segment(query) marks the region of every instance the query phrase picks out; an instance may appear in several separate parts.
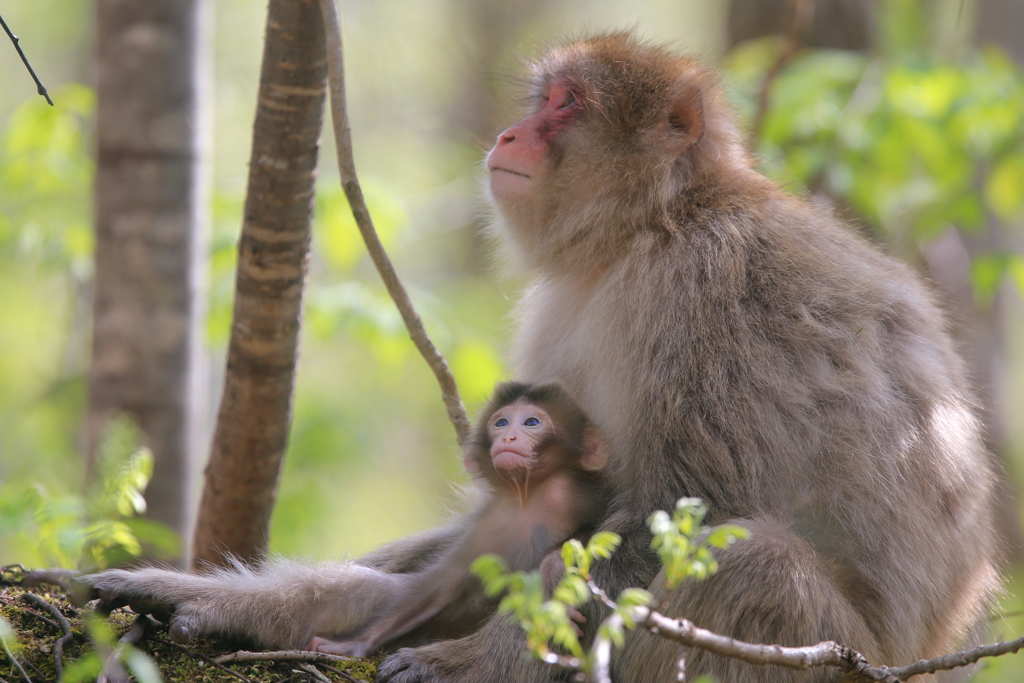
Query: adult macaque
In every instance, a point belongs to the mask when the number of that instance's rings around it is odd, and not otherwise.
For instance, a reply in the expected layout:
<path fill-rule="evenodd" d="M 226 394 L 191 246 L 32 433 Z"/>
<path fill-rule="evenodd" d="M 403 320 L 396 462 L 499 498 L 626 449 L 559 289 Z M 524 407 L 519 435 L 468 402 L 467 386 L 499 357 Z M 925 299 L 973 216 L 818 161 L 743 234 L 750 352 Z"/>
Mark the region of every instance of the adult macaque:
<path fill-rule="evenodd" d="M 599 526 L 624 537 L 612 559 L 594 566 L 594 580 L 612 596 L 627 586 L 653 585 L 662 609 L 723 634 L 757 642 L 799 645 L 832 639 L 859 650 L 875 663 L 902 664 L 952 650 L 981 617 L 998 583 L 991 507 L 993 473 L 981 442 L 963 366 L 933 296 L 912 271 L 854 235 L 823 209 L 790 196 L 752 169 L 715 74 L 696 63 L 621 33 L 555 47 L 532 67 L 529 115 L 501 134 L 487 161 L 498 228 L 536 278 L 519 305 L 520 324 L 514 351 L 516 375 L 530 382 L 561 381 L 601 431 L 608 454 L 609 511 Z M 562 674 L 524 656 L 524 637 L 502 614 L 466 637 L 398 651 L 382 664 L 379 681 L 395 683 L 418 681 L 543 681 Z M 653 510 L 670 509 L 681 496 L 701 497 L 709 506 L 708 523 L 735 522 L 751 528 L 754 536 L 719 553 L 719 573 L 664 593 L 645 520 Z M 616 682 L 675 680 L 675 644 L 636 632 L 613 660 Z M 690 650 L 687 675 L 711 674 L 719 683 L 835 680 L 831 672 L 758 667 Z M 228 602 L 227 593 L 199 605 L 186 590 L 158 590 L 158 577 L 107 572 L 107 598 L 157 597 L 191 613 L 199 630 Z M 361 561 L 384 572 L 408 572 L 435 563 L 459 536 L 458 527 L 400 541 Z M 308 603 L 277 601 L 282 586 L 306 586 L 307 576 L 299 572 L 274 585 L 257 586 L 244 576 L 229 584 L 249 590 L 251 608 L 238 613 L 236 630 L 255 635 L 267 610 L 301 621 L 313 610 Z M 337 607 L 360 599 L 359 591 L 341 587 L 328 598 Z"/>
<path fill-rule="evenodd" d="M 500 385 L 481 416 L 465 455 L 465 465 L 491 493 L 482 508 L 469 520 L 464 534 L 433 563 L 417 573 L 388 575 L 397 578 L 398 585 L 389 586 L 388 606 L 350 637 L 340 641 L 317 635 L 306 649 L 342 655 L 365 656 L 428 621 L 446 607 L 479 592 L 478 580 L 469 573 L 470 563 L 482 554 L 495 553 L 503 557 L 512 570 L 537 569 L 546 555 L 571 536 L 597 523 L 604 509 L 599 471 L 605 467 L 606 455 L 586 417 L 561 386 L 552 384 L 537 386 L 511 382 Z M 547 577 L 552 584 L 558 577 Z"/>

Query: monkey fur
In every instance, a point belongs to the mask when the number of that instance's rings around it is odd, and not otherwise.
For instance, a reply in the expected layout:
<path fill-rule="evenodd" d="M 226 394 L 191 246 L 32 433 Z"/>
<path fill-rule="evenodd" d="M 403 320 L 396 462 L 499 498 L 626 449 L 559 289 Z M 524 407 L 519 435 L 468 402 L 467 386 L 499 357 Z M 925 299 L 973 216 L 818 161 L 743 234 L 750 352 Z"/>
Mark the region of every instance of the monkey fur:
<path fill-rule="evenodd" d="M 753 169 L 714 71 L 622 32 L 553 46 L 530 70 L 531 105 L 524 119 L 501 134 L 488 159 L 496 231 L 534 279 L 519 304 L 512 371 L 526 383 L 562 382 L 601 431 L 608 453 L 608 510 L 598 526 L 624 537 L 614 557 L 593 566 L 594 580 L 611 596 L 628 586 L 650 586 L 665 613 L 742 640 L 796 646 L 832 639 L 860 651 L 873 663 L 899 665 L 955 650 L 982 619 L 997 587 L 999 554 L 993 527 L 993 473 L 972 407 L 966 372 L 934 295 L 910 269 L 861 239 L 822 208 L 787 194 Z M 269 577 L 224 573 L 200 601 L 197 591 L 208 579 L 165 573 L 106 572 L 91 579 L 111 601 L 148 596 L 186 613 L 202 633 L 242 593 L 245 605 L 231 614 L 230 629 L 271 645 L 299 645 L 280 624 L 305 621 L 322 609 L 339 610 L 360 600 L 359 578 L 350 565 L 339 565 L 336 574 L 301 568 Z M 546 682 L 566 675 L 526 656 L 522 630 L 500 614 L 462 638 L 429 642 L 446 634 L 423 632 L 417 647 L 398 650 L 380 666 L 380 682 Z M 680 496 L 701 497 L 709 507 L 707 523 L 741 523 L 753 537 L 718 553 L 719 573 L 666 592 L 645 522 L 651 511 L 672 508 Z M 612 659 L 617 683 L 676 681 L 677 645 L 649 634 L 634 631 Z M 687 676 L 711 675 L 720 683 L 814 683 L 839 680 L 835 672 L 755 666 L 690 649 Z M 384 547 L 359 562 L 386 574 L 431 565 L 465 532 L 456 524 Z M 590 604 L 588 631 L 599 621 L 601 608 Z"/>

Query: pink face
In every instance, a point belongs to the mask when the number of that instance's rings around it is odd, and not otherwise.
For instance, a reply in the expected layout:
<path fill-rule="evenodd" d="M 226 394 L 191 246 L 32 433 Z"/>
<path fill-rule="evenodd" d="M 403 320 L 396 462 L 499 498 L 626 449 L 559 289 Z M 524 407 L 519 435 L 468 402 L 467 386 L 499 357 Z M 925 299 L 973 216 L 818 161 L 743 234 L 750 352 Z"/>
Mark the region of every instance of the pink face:
<path fill-rule="evenodd" d="M 557 82 L 547 86 L 540 110 L 534 114 L 523 119 L 500 134 L 487 159 L 492 194 L 497 200 L 510 199 L 532 191 L 539 181 L 543 180 L 546 170 L 545 164 L 551 141 L 583 110 L 578 96 L 565 83 Z"/>
<path fill-rule="evenodd" d="M 545 410 L 523 400 L 519 400 L 498 410 L 492 415 L 488 429 L 492 444 L 490 454 L 494 468 L 500 472 L 529 468 L 536 457 L 538 448 L 551 433 L 553 426 L 552 420 Z"/>

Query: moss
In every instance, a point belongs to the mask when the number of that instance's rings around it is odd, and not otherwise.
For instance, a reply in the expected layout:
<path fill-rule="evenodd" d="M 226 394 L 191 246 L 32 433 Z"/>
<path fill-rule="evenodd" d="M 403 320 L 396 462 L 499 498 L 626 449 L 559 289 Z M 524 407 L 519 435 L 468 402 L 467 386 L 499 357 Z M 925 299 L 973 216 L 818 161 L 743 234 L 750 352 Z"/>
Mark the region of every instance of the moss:
<path fill-rule="evenodd" d="M 237 651 L 238 647 L 216 639 L 199 639 L 185 647 L 173 644 L 162 630 L 148 633 L 138 647 L 152 658 L 166 683 L 239 683 L 241 679 L 202 658 L 211 659 Z M 21 597 L 25 591 L 17 587 L 5 587 L 0 593 L 0 613 L 16 632 L 20 646 L 19 659 L 34 683 L 56 680 L 54 660 L 54 647 L 62 632 L 34 614 L 39 614 L 53 621 L 52 616 L 25 602 Z M 89 610 L 78 610 L 68 602 L 67 596 L 61 593 L 32 590 L 59 608 L 72 627 L 73 641 L 65 648 L 64 667 L 91 655 L 94 650 L 87 633 L 86 620 Z M 300 669 L 298 661 L 277 662 L 231 662 L 229 668 L 255 683 L 281 683 L 288 680 L 300 683 L 313 678 Z M 330 665 L 358 680 L 374 681 L 381 657 L 370 659 L 359 659 Z M 134 614 L 117 610 L 106 621 L 113 638 L 119 638 L 128 631 L 135 618 Z M 344 677 L 321 665 L 317 669 L 330 681 L 349 681 Z"/>

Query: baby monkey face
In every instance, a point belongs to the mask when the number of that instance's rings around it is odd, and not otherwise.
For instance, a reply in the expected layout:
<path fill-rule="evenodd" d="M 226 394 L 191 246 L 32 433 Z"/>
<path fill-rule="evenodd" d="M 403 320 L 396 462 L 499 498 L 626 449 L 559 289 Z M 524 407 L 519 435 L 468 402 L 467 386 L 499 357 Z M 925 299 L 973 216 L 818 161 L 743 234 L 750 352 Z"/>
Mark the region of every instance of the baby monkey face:
<path fill-rule="evenodd" d="M 543 408 L 521 399 L 499 409 L 492 415 L 488 428 L 492 444 L 490 454 L 494 468 L 500 472 L 507 472 L 531 467 L 542 447 L 553 435 L 554 426 L 550 415 Z"/>

